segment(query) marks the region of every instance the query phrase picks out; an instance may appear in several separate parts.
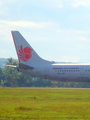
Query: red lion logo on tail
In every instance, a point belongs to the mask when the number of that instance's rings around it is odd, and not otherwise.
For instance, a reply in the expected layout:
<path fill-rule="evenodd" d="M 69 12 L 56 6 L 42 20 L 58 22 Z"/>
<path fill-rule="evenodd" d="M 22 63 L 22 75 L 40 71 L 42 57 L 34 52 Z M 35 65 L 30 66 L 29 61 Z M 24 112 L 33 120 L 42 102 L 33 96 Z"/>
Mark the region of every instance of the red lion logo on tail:
<path fill-rule="evenodd" d="M 32 52 L 31 54 L 32 49 L 28 47 L 23 48 L 23 46 L 21 45 L 18 51 L 18 55 L 19 59 L 21 59 L 23 61 L 28 61 L 32 56 Z"/>

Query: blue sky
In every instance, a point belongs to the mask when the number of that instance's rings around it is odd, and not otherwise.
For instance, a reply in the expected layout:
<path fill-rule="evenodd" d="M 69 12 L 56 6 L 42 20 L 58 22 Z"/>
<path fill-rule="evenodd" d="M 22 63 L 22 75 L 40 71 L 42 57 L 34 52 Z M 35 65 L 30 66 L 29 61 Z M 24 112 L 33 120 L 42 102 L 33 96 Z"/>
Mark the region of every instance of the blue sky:
<path fill-rule="evenodd" d="M 17 58 L 16 52 L 14 46 L 12 38 L 10 31 L 15 30 L 20 31 L 20 32 L 24 37 L 31 45 L 38 54 L 44 59 L 54 61 L 52 60 L 64 62 L 62 61 L 69 62 L 90 62 L 90 1 L 88 0 L 0 0 L 0 58 L 11 58 L 9 57 Z"/>

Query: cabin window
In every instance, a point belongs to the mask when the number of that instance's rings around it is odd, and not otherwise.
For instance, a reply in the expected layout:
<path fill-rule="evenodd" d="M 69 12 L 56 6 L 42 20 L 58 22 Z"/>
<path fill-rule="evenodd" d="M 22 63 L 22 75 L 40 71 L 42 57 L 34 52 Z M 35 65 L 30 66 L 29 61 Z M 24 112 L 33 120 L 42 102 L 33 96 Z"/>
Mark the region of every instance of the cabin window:
<path fill-rule="evenodd" d="M 54 71 L 57 72 L 57 70 Z"/>

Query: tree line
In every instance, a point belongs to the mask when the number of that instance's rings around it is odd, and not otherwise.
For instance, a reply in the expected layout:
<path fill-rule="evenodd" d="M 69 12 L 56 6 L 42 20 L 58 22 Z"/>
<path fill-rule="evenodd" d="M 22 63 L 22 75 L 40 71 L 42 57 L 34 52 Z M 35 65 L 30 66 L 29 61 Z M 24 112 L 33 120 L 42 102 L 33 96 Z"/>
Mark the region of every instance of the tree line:
<path fill-rule="evenodd" d="M 18 64 L 17 60 L 15 60 L 12 58 L 8 58 L 6 62 L 5 63 L 5 64 L 4 68 L 0 68 L 0 87 L 64 87 L 64 88 L 66 87 L 71 88 L 69 87 L 74 88 L 90 88 L 90 83 L 85 83 L 81 82 L 83 83 L 75 82 L 77 83 L 71 82 L 73 83 L 67 82 L 60 82 L 48 80 L 46 80 L 39 78 L 30 76 L 17 71 L 16 68 L 13 68 L 5 65 L 17 65 Z"/>

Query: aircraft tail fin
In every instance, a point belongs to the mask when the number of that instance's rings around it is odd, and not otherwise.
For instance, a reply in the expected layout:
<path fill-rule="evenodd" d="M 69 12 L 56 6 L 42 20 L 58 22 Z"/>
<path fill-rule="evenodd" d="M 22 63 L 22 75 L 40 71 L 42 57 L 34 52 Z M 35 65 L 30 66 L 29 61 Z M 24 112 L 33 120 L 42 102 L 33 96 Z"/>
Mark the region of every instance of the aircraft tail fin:
<path fill-rule="evenodd" d="M 19 64 L 23 64 L 31 66 L 30 65 L 38 64 L 42 64 L 49 63 L 51 62 L 44 60 L 38 56 L 38 55 L 30 45 L 18 31 L 11 31 L 15 46 L 18 58 L 19 62 Z"/>

